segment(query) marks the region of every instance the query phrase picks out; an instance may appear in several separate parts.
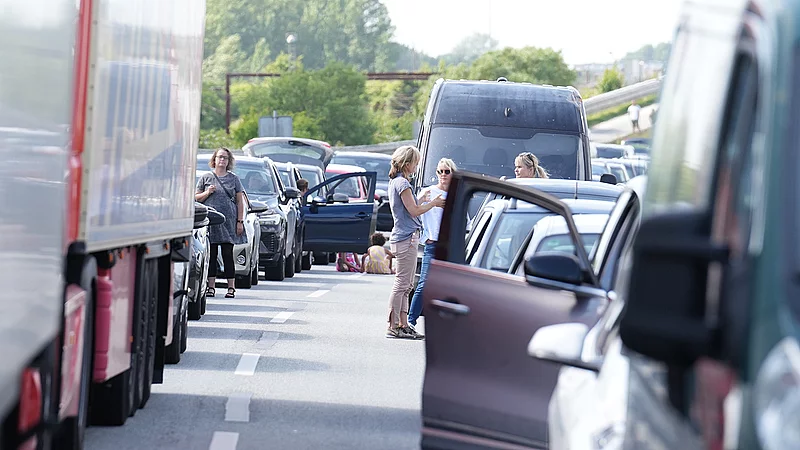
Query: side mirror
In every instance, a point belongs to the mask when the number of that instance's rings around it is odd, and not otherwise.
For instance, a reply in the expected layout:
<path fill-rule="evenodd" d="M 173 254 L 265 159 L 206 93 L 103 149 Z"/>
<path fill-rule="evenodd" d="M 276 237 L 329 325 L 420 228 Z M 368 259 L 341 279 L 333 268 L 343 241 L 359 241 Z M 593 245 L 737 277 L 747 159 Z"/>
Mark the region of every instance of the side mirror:
<path fill-rule="evenodd" d="M 584 279 L 584 275 L 578 258 L 574 255 L 561 252 L 540 252 L 533 255 L 526 260 L 524 268 L 527 280 L 531 284 L 538 285 L 538 279 L 542 279 L 561 282 L 573 285 L 581 285 Z"/>
<path fill-rule="evenodd" d="M 586 362 L 581 359 L 584 342 L 589 331 L 588 327 L 581 323 L 565 323 L 542 327 L 537 330 L 528 345 L 528 355 L 537 359 L 598 372 L 600 365 L 597 361 Z"/>
<path fill-rule="evenodd" d="M 210 222 L 207 216 L 206 218 L 199 222 L 194 222 L 193 230 L 194 229 L 199 229 L 209 225 L 211 223 Z"/>
<path fill-rule="evenodd" d="M 214 225 L 218 225 L 223 224 L 226 220 L 225 216 L 217 211 L 213 209 L 209 208 L 208 211 L 208 221 L 209 219 L 208 226 Z"/>
<path fill-rule="evenodd" d="M 339 193 L 335 193 L 330 196 L 330 197 L 333 203 L 349 203 L 349 197 L 345 194 Z"/>
<path fill-rule="evenodd" d="M 292 187 L 286 187 L 285 190 L 285 196 L 290 199 L 296 199 L 301 197 L 301 193 L 299 189 Z"/>
<path fill-rule="evenodd" d="M 601 182 L 614 185 L 618 184 L 618 181 L 615 175 L 610 173 L 606 173 L 601 176 L 600 179 Z"/>
<path fill-rule="evenodd" d="M 208 214 L 208 207 L 201 203 L 195 201 L 194 206 L 194 228 L 201 228 L 206 225 L 203 223 L 206 221 Z"/>
<path fill-rule="evenodd" d="M 258 214 L 258 213 L 262 213 L 267 211 L 269 210 L 269 206 L 265 203 L 258 201 L 250 201 L 250 212 Z"/>

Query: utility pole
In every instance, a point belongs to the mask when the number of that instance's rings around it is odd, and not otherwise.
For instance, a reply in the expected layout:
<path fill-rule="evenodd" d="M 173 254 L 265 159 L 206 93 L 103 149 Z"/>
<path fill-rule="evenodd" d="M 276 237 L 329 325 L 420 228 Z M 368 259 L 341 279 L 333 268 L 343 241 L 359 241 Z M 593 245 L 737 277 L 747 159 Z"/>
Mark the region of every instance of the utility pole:
<path fill-rule="evenodd" d="M 288 51 L 290 58 L 290 71 L 295 71 L 296 48 L 297 34 L 293 32 L 287 32 L 286 35 L 286 40 L 288 47 Z"/>

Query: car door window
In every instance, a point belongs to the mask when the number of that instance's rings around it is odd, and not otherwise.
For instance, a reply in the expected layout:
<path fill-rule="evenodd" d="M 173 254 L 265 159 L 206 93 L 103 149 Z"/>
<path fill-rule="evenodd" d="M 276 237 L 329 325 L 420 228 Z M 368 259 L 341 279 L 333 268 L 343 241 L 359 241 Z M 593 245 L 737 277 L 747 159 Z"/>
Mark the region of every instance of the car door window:
<path fill-rule="evenodd" d="M 530 232 L 540 220 L 553 214 L 539 208 L 527 208 L 523 210 L 504 211 L 496 222 L 486 244 L 484 256 L 478 266 L 484 268 L 504 272 L 508 271 L 517 252 L 523 247 Z"/>
<path fill-rule="evenodd" d="M 476 225 L 470 231 L 466 247 L 466 251 L 467 261 L 469 261 L 473 258 L 478 245 L 482 239 L 485 233 L 492 216 L 491 211 L 484 211 L 476 222 Z"/>

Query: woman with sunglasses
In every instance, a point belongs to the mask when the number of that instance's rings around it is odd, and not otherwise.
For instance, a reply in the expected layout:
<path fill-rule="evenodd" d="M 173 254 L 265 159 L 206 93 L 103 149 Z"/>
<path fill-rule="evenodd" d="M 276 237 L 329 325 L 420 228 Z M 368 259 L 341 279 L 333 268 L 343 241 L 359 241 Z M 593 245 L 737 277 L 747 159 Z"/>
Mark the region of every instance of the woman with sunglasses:
<path fill-rule="evenodd" d="M 408 321 L 411 326 L 415 326 L 422 311 L 422 294 L 430 264 L 438 238 L 443 212 L 443 207 L 435 207 L 422 215 L 423 233 L 420 241 L 425 243 L 420 273 L 419 281 L 413 296 L 409 310 Z M 420 192 L 420 199 L 423 200 L 440 196 L 445 199 L 453 173 L 456 169 L 456 163 L 451 159 L 442 157 L 437 166 L 437 172 L 438 184 L 424 189 Z"/>

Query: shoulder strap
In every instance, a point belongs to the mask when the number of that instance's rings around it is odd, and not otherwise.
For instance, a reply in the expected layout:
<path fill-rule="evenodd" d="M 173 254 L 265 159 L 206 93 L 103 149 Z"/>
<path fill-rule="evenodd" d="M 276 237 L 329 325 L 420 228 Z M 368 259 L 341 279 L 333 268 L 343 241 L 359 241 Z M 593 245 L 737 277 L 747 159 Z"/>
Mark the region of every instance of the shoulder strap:
<path fill-rule="evenodd" d="M 214 172 L 211 172 L 212 174 L 217 180 L 231 200 L 234 200 L 234 196 L 229 192 L 220 179 Z"/>

